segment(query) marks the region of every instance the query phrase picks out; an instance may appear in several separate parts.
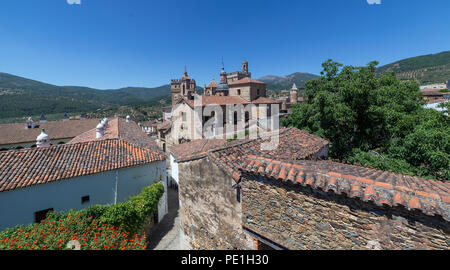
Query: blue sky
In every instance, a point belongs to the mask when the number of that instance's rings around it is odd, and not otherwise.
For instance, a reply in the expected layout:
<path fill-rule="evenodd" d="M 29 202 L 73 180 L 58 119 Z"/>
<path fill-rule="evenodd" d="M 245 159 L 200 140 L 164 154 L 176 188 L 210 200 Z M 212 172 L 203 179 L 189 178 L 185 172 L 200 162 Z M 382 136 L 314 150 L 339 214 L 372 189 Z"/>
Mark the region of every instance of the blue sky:
<path fill-rule="evenodd" d="M 190 76 L 196 79 L 200 86 L 219 76 L 223 56 L 227 72 L 239 70 L 242 61 L 247 59 L 254 79 L 265 75 L 285 75 L 295 72 L 320 73 L 322 61 L 330 58 L 345 64 L 362 65 L 377 59 L 382 65 L 408 57 L 450 50 L 450 21 L 445 15 L 450 9 L 450 0 L 381 0 L 381 4 L 368 5 L 367 0 L 220 0 L 81 0 L 81 4 L 68 5 L 67 0 L 0 0 L 0 71 L 59 85 L 80 85 L 104 89 L 131 86 L 154 87 L 168 83 L 171 78 L 180 78 L 186 64 Z"/>

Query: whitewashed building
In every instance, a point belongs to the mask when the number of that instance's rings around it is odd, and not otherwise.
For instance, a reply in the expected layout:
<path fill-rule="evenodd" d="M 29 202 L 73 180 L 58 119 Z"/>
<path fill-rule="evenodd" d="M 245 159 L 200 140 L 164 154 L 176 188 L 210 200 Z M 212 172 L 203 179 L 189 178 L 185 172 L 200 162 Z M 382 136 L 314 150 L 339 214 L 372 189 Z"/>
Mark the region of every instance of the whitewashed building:
<path fill-rule="evenodd" d="M 99 124 L 104 128 L 101 138 L 96 138 L 98 130 L 93 129 L 75 138 L 67 144 L 50 146 L 51 134 L 46 134 L 43 130 L 37 139 L 37 148 L 4 151 L 0 152 L 0 230 L 22 224 L 27 224 L 40 221 L 48 211 L 67 211 L 71 209 L 80 209 L 93 205 L 110 205 L 128 200 L 132 196 L 139 194 L 143 188 L 158 182 L 162 183 L 167 191 L 166 160 L 165 155 L 159 151 L 157 146 L 141 130 L 136 123 L 117 118 L 110 121 L 104 120 Z M 165 192 L 158 206 L 158 221 L 160 221 L 168 211 L 167 202 L 167 192 Z"/>

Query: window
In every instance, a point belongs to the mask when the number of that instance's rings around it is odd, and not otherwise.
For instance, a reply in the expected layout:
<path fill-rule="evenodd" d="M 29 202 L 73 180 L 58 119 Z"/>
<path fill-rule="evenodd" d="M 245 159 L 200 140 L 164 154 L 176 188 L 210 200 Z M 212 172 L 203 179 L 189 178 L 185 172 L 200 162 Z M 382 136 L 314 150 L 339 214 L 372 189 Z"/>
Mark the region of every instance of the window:
<path fill-rule="evenodd" d="M 53 208 L 49 208 L 49 209 L 42 210 L 34 213 L 35 218 L 35 222 L 38 223 L 39 223 L 46 218 L 47 214 L 52 211 L 53 211 Z"/>
<path fill-rule="evenodd" d="M 83 196 L 81 199 L 81 203 L 83 204 L 91 202 L 90 201 L 90 196 Z"/>
<path fill-rule="evenodd" d="M 238 116 L 238 115 L 236 111 L 234 113 L 234 118 L 233 116 L 234 120 L 234 125 L 237 125 L 238 119 L 237 120 Z"/>
<path fill-rule="evenodd" d="M 258 88 L 257 90 L 257 96 L 261 95 L 260 94 L 260 90 Z"/>
<path fill-rule="evenodd" d="M 237 89 L 237 95 L 241 95 L 241 89 Z"/>
<path fill-rule="evenodd" d="M 182 121 L 186 121 L 186 113 L 184 112 L 180 113 L 182 114 Z"/>

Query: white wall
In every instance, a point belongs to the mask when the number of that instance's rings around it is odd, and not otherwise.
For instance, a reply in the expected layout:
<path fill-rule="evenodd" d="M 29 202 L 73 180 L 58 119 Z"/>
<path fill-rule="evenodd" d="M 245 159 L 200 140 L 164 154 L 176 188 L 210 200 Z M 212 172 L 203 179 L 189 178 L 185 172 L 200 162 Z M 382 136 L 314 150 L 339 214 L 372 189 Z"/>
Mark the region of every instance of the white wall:
<path fill-rule="evenodd" d="M 52 208 L 56 211 L 67 211 L 71 209 L 77 210 L 96 204 L 109 205 L 119 202 L 127 201 L 129 197 L 140 193 L 144 187 L 148 186 L 156 182 L 164 181 L 166 177 L 166 160 L 143 165 L 78 177 L 18 189 L 4 192 L 0 192 L 0 230 L 20 224 L 26 225 L 34 222 L 34 212 Z M 160 216 L 164 216 L 167 212 L 167 196 L 163 196 L 161 207 Z M 90 195 L 90 202 L 85 204 L 81 204 L 81 197 Z M 116 196 L 116 185 L 117 187 L 117 199 Z"/>
<path fill-rule="evenodd" d="M 178 175 L 178 164 L 175 159 L 174 155 L 171 152 L 170 157 L 171 175 L 170 177 L 175 181 L 177 185 L 179 184 Z"/>

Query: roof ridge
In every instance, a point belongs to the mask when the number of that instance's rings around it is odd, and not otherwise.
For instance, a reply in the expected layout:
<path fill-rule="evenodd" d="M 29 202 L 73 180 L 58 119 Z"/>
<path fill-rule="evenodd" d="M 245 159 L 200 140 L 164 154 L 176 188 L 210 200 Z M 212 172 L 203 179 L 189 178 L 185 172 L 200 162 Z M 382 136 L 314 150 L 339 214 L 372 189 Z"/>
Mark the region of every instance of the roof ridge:
<path fill-rule="evenodd" d="M 284 182 L 289 181 L 295 184 L 299 184 L 305 187 L 309 186 L 314 189 L 320 189 L 326 192 L 332 191 L 339 195 L 345 194 L 348 198 L 354 198 L 356 197 L 365 202 L 372 202 L 379 206 L 386 205 L 391 206 L 402 206 L 411 211 L 415 209 L 419 210 L 428 215 L 439 215 L 447 221 L 450 221 L 450 197 L 449 195 L 450 185 L 445 186 L 447 190 L 443 190 L 442 184 L 431 180 L 409 176 L 411 181 L 416 181 L 419 183 L 412 182 L 408 186 L 405 182 L 395 183 L 392 179 L 385 181 L 379 181 L 395 177 L 401 179 L 405 175 L 388 172 L 383 179 L 376 179 L 380 176 L 375 177 L 355 175 L 335 167 L 327 168 L 316 168 L 308 166 L 325 162 L 305 160 L 285 162 L 255 155 L 248 155 L 243 158 L 243 166 L 237 169 L 241 173 L 249 173 L 283 181 Z M 338 164 L 349 168 L 351 165 L 327 161 L 324 161 L 329 164 Z M 369 168 L 363 168 L 366 170 L 374 170 Z M 428 183 L 426 185 L 420 183 Z"/>

